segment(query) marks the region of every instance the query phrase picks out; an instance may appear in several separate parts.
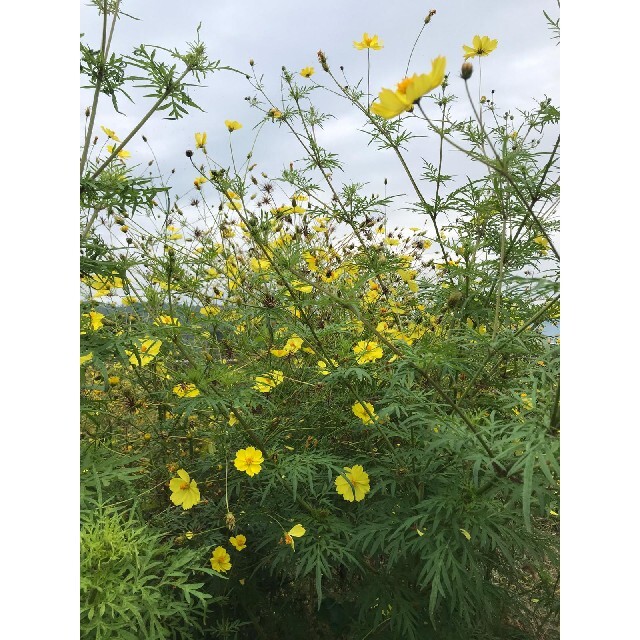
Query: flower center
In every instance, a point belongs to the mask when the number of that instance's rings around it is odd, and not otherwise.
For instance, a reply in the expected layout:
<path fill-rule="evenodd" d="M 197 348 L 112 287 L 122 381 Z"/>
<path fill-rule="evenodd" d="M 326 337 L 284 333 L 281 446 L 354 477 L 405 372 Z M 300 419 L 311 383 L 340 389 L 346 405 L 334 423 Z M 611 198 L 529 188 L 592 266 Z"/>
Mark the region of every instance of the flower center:
<path fill-rule="evenodd" d="M 399 93 L 406 94 L 406 91 L 408 87 L 412 84 L 413 84 L 413 78 L 406 78 L 401 81 L 401 82 L 397 84 L 397 92 Z"/>
<path fill-rule="evenodd" d="M 254 463 L 254 461 L 253 456 L 249 455 L 245 456 L 245 461 L 247 464 L 248 465 L 253 465 Z"/>
<path fill-rule="evenodd" d="M 183 491 L 187 490 L 189 488 L 189 484 L 185 482 L 183 482 L 180 486 L 180 490 Z"/>

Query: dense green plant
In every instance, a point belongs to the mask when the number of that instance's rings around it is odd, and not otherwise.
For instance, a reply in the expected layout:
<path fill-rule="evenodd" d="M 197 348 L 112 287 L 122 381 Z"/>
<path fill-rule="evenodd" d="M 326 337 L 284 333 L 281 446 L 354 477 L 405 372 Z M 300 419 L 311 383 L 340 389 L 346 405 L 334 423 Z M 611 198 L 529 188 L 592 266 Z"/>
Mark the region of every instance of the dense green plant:
<path fill-rule="evenodd" d="M 259 126 L 242 165 L 234 160 L 239 123 L 228 121 L 231 157 L 214 159 L 206 150 L 206 134 L 195 135 L 196 151 L 186 153 L 194 171 L 193 193 L 171 200 L 161 177 L 139 181 L 119 154 L 145 121 L 105 158 L 85 150 L 81 172 L 82 252 L 83 624 L 92 637 L 169 637 L 408 638 L 553 638 L 557 617 L 559 345 L 548 329 L 557 325 L 559 306 L 558 254 L 553 240 L 557 227 L 559 141 L 548 143 L 544 133 L 559 121 L 559 113 L 545 95 L 529 110 L 503 113 L 495 102 L 470 98 L 468 64 L 457 81 L 469 99 L 470 117 L 456 121 L 451 114 L 454 81 L 437 58 L 429 75 L 400 84 L 434 82 L 406 105 L 403 91 L 373 101 L 359 86 L 336 78 L 326 54 L 317 52 L 327 85 L 283 69 L 281 99 L 273 102 L 253 65 L 248 77 Z M 391 151 L 413 187 L 410 203 L 345 179 L 346 167 L 323 143 L 323 128 L 332 116 L 319 106 L 327 96 L 347 101 L 358 114 L 374 149 Z M 145 70 L 153 87 L 154 107 L 180 117 L 191 103 L 181 84 L 186 74 L 212 71 L 199 41 L 178 59 L 186 65 L 182 76 L 142 48 L 129 57 L 109 58 L 105 40 L 99 54 L 83 47 L 83 65 L 97 94 L 125 93 L 129 67 Z M 259 136 L 264 127 L 280 128 L 299 142 L 303 157 L 272 178 L 260 169 Z M 443 148 L 453 146 L 481 176 L 460 183 L 444 173 Z M 403 206 L 422 216 L 425 224 L 408 230 L 392 225 L 394 211 Z M 119 613 L 130 607 L 139 631 L 120 625 Z M 204 617 L 204 601 L 213 596 L 218 604 L 214 618 Z M 417 145 L 425 156 L 418 172 L 408 150 Z M 105 20 L 121 6 L 100 3 Z M 207 575 L 203 582 L 190 582 L 196 568 Z M 384 112 L 386 101 L 400 112 Z"/>

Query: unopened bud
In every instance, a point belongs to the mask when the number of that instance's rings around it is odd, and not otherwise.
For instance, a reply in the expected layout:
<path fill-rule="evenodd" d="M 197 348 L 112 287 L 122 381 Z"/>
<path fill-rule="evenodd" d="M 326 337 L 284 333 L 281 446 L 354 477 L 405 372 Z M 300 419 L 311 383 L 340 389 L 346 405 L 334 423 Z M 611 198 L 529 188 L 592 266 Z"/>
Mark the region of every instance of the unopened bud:
<path fill-rule="evenodd" d="M 253 59 L 251 59 L 250 58 L 249 63 L 252 68 L 255 64 L 255 63 Z"/>
<path fill-rule="evenodd" d="M 90 107 L 87 107 L 85 111 L 85 117 L 89 117 L 90 115 Z"/>
<path fill-rule="evenodd" d="M 436 10 L 435 9 L 431 9 L 428 14 L 425 18 L 424 23 L 428 25 L 432 17 L 436 14 Z"/>
<path fill-rule="evenodd" d="M 148 140 L 146 136 L 142 135 L 142 140 L 146 143 Z"/>
<path fill-rule="evenodd" d="M 473 70 L 473 65 L 469 62 L 465 62 L 462 64 L 461 71 L 461 78 L 466 81 L 467 80 L 472 76 Z"/>
<path fill-rule="evenodd" d="M 191 158 L 193 155 L 193 151 L 191 150 L 187 150 L 185 153 L 188 158 Z"/>
<path fill-rule="evenodd" d="M 325 72 L 329 72 L 329 69 L 326 56 L 322 50 L 318 50 L 317 55 L 318 59 L 322 67 Z"/>

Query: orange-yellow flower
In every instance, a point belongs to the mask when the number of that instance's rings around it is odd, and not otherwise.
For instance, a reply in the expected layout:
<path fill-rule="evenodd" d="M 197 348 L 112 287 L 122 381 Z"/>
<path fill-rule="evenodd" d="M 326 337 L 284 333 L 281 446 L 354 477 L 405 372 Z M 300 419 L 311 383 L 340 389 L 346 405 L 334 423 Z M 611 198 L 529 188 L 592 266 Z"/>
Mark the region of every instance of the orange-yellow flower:
<path fill-rule="evenodd" d="M 363 38 L 361 42 L 354 41 L 353 44 L 354 47 L 360 50 L 366 49 L 370 49 L 379 50 L 383 48 L 382 42 L 378 40 L 378 35 L 369 36 L 366 32 L 363 34 Z"/>
<path fill-rule="evenodd" d="M 115 132 L 104 126 L 101 126 L 101 128 L 106 135 L 111 139 L 117 142 L 120 142 L 120 140 L 116 134 L 115 133 Z"/>
<path fill-rule="evenodd" d="M 244 471 L 251 477 L 257 474 L 261 471 L 261 466 L 264 461 L 263 455 L 261 451 L 251 446 L 244 449 L 238 450 L 234 462 L 234 466 L 240 471 Z"/>
<path fill-rule="evenodd" d="M 439 56 L 432 61 L 432 69 L 430 73 L 408 77 L 398 83 L 396 91 L 383 88 L 378 97 L 379 101 L 372 104 L 371 112 L 388 120 L 404 112 L 412 110 L 414 103 L 418 102 L 424 95 L 436 88 L 442 83 L 445 74 L 446 60 L 445 56 Z"/>
<path fill-rule="evenodd" d="M 364 424 L 369 424 L 378 419 L 378 417 L 375 413 L 373 405 L 367 402 L 362 403 L 357 402 L 352 406 L 352 410 L 355 415 L 362 420 Z"/>
<path fill-rule="evenodd" d="M 300 537 L 305 536 L 306 530 L 301 524 L 297 524 L 287 532 L 286 532 L 284 536 L 284 540 L 285 544 L 290 545 L 295 552 L 295 546 L 294 537 Z"/>
<path fill-rule="evenodd" d="M 464 59 L 467 60 L 476 56 L 486 56 L 496 49 L 498 43 L 497 39 L 491 39 L 487 36 L 481 36 L 477 35 L 473 37 L 472 46 L 463 45 Z"/>
<path fill-rule="evenodd" d="M 118 151 L 117 156 L 119 159 L 124 160 L 130 157 L 131 155 L 130 151 L 125 150 L 122 150 Z M 113 153 L 114 149 L 115 149 L 115 145 L 107 145 L 107 151 L 109 154 Z"/>
<path fill-rule="evenodd" d="M 306 78 L 307 78 L 314 74 L 315 72 L 314 68 L 312 67 L 305 67 L 300 71 L 300 75 Z"/>
<path fill-rule="evenodd" d="M 192 383 L 186 383 L 182 382 L 173 387 L 173 393 L 180 397 L 197 397 L 200 393 L 199 389 Z"/>
<path fill-rule="evenodd" d="M 242 128 L 242 124 L 237 121 L 233 120 L 225 120 L 224 123 L 230 133 L 241 128 Z"/>
<path fill-rule="evenodd" d="M 189 509 L 200 502 L 200 493 L 195 480 L 191 480 L 189 475 L 184 469 L 180 469 L 177 473 L 179 477 L 171 479 L 169 487 L 172 492 L 170 498 L 174 505 L 182 505 L 184 511 Z"/>
<path fill-rule="evenodd" d="M 240 551 L 246 548 L 246 537 L 241 534 L 236 535 L 238 536 L 230 537 L 229 542 L 234 546 L 237 551 Z"/>
<path fill-rule="evenodd" d="M 129 357 L 130 363 L 134 366 L 145 366 L 151 362 L 158 353 L 162 344 L 162 341 L 149 338 L 137 338 L 134 343 L 135 350 L 125 350 L 125 352 Z"/>
<path fill-rule="evenodd" d="M 355 355 L 363 354 L 357 359 L 357 364 L 363 364 L 374 361 L 382 357 L 383 351 L 376 341 L 359 341 L 357 345 L 352 349 Z"/>
<path fill-rule="evenodd" d="M 350 468 L 344 467 L 345 474 L 338 476 L 335 481 L 336 489 L 339 494 L 346 500 L 351 502 L 356 501 L 361 501 L 370 490 L 369 477 L 361 465 L 355 465 Z"/>
<path fill-rule="evenodd" d="M 223 547 L 219 546 L 214 549 L 212 556 L 210 560 L 211 564 L 213 570 L 220 572 L 225 572 L 231 569 L 230 557 L 227 551 Z"/>
<path fill-rule="evenodd" d="M 284 378 L 283 372 L 278 370 L 273 370 L 263 376 L 256 376 L 256 384 L 252 388 L 263 393 L 267 393 L 269 392 L 278 385 L 281 384 Z"/>
<path fill-rule="evenodd" d="M 295 335 L 288 339 L 283 349 L 271 349 L 270 351 L 274 356 L 279 357 L 284 357 L 291 354 L 296 353 L 301 347 L 303 343 L 303 339 Z"/>
<path fill-rule="evenodd" d="M 205 132 L 201 133 L 196 133 L 194 134 L 195 138 L 196 148 L 200 148 L 204 149 L 207 141 L 207 134 L 208 133 Z"/>

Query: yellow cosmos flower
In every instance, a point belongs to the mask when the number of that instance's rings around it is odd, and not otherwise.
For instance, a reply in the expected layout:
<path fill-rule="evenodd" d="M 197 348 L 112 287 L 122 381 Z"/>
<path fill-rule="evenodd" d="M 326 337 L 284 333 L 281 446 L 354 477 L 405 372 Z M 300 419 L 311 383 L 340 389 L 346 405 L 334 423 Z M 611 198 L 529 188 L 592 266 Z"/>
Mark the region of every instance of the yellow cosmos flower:
<path fill-rule="evenodd" d="M 195 480 L 191 480 L 189 475 L 183 468 L 177 471 L 178 477 L 171 480 L 168 486 L 172 492 L 170 499 L 177 506 L 182 504 L 183 510 L 189 509 L 200 502 L 200 493 Z"/>
<path fill-rule="evenodd" d="M 378 35 L 369 36 L 366 32 L 363 34 L 363 38 L 361 42 L 353 41 L 353 46 L 359 50 L 370 49 L 379 50 L 383 48 L 382 42 L 378 40 Z"/>
<path fill-rule="evenodd" d="M 313 272 L 317 272 L 318 270 L 317 258 L 308 251 L 304 251 L 302 256 L 306 263 L 309 270 Z"/>
<path fill-rule="evenodd" d="M 375 413 L 373 405 L 365 401 L 364 404 L 357 402 L 352 406 L 352 410 L 355 415 L 362 420 L 364 424 L 371 424 L 373 421 L 378 419 L 378 417 Z"/>
<path fill-rule="evenodd" d="M 124 160 L 130 157 L 131 157 L 131 153 L 129 151 L 125 150 L 120 150 L 122 151 L 118 151 L 117 156 L 119 159 Z M 115 145 L 107 145 L 106 149 L 109 154 L 113 153 L 114 149 L 115 149 Z"/>
<path fill-rule="evenodd" d="M 278 119 L 282 118 L 283 114 L 281 111 L 276 108 L 273 108 L 268 111 L 267 115 L 273 119 Z"/>
<path fill-rule="evenodd" d="M 328 366 L 326 362 L 322 360 L 321 360 L 317 362 L 318 369 L 318 373 L 322 375 L 328 375 L 331 373 L 330 372 L 327 368 Z M 338 366 L 336 361 L 332 359 L 332 364 L 334 364 L 334 366 Z"/>
<path fill-rule="evenodd" d="M 213 570 L 219 572 L 225 572 L 231 569 L 230 557 L 227 551 L 223 547 L 219 546 L 214 549 L 212 556 L 210 560 L 211 564 Z"/>
<path fill-rule="evenodd" d="M 284 378 L 282 371 L 277 370 L 273 370 L 263 376 L 256 376 L 256 385 L 251 387 L 263 393 L 267 393 L 269 392 L 278 385 L 281 384 Z"/>
<path fill-rule="evenodd" d="M 286 532 L 284 536 L 284 540 L 285 544 L 290 545 L 295 552 L 295 546 L 294 537 L 300 537 L 305 536 L 306 530 L 301 524 L 297 524 L 287 532 Z"/>
<path fill-rule="evenodd" d="M 445 74 L 446 60 L 445 56 L 439 56 L 432 61 L 432 69 L 430 73 L 418 75 L 414 74 L 412 77 L 403 79 L 398 85 L 395 92 L 390 89 L 382 89 L 379 95 L 379 101 L 374 103 L 371 107 L 371 112 L 386 119 L 390 119 L 406 111 L 412 110 L 413 104 L 417 102 L 426 94 L 436 88 L 442 83 Z"/>
<path fill-rule="evenodd" d="M 236 535 L 238 536 L 230 537 L 229 542 L 234 546 L 237 551 L 240 551 L 246 548 L 246 537 L 241 534 Z"/>
<path fill-rule="evenodd" d="M 253 257 L 249 260 L 249 265 L 251 270 L 258 273 L 270 270 L 271 264 L 268 260 L 264 259 L 260 259 Z"/>
<path fill-rule="evenodd" d="M 228 422 L 229 426 L 233 426 L 238 423 L 238 420 L 235 414 L 230 412 Z"/>
<path fill-rule="evenodd" d="M 146 338 L 138 338 L 134 343 L 135 351 L 129 350 L 125 350 L 125 352 L 129 357 L 130 363 L 134 366 L 145 366 L 151 362 L 158 353 L 162 344 L 162 341 L 156 339 Z"/>
<path fill-rule="evenodd" d="M 257 474 L 261 471 L 261 466 L 264 461 L 263 455 L 261 451 L 251 446 L 244 449 L 238 450 L 234 462 L 234 466 L 240 471 L 244 471 L 251 477 Z"/>
<path fill-rule="evenodd" d="M 173 387 L 173 393 L 180 397 L 196 397 L 201 393 L 193 383 L 180 383 Z"/>
<path fill-rule="evenodd" d="M 538 244 L 540 248 L 542 253 L 545 254 L 548 252 L 550 246 L 548 240 L 543 236 L 536 236 L 533 240 L 534 243 Z"/>
<path fill-rule="evenodd" d="M 300 71 L 300 75 L 306 78 L 307 78 L 314 74 L 315 72 L 314 68 L 312 67 L 305 67 Z"/>
<path fill-rule="evenodd" d="M 178 319 L 169 315 L 161 315 L 152 323 L 157 326 L 167 325 L 178 326 L 182 326 Z"/>
<path fill-rule="evenodd" d="M 120 142 L 120 140 L 113 130 L 111 130 L 104 126 L 101 126 L 101 128 L 106 135 L 111 139 L 117 142 Z"/>
<path fill-rule="evenodd" d="M 279 357 L 283 357 L 297 352 L 302 346 L 303 340 L 297 336 L 294 335 L 288 340 L 283 349 L 271 349 L 270 351 L 274 356 Z"/>
<path fill-rule="evenodd" d="M 337 477 L 335 483 L 337 492 L 346 500 L 351 502 L 356 501 L 361 501 L 370 490 L 369 477 L 361 465 L 355 465 L 351 468 L 345 467 L 344 470 L 346 473 Z"/>
<path fill-rule="evenodd" d="M 476 56 L 486 56 L 496 49 L 498 43 L 497 39 L 491 39 L 487 36 L 481 36 L 477 35 L 473 37 L 472 46 L 463 45 L 464 59 L 467 60 Z"/>
<path fill-rule="evenodd" d="M 374 361 L 382 357 L 383 351 L 376 341 L 359 341 L 357 345 L 352 348 L 355 355 L 363 354 L 357 359 L 357 364 L 362 364 Z"/>
<path fill-rule="evenodd" d="M 193 182 L 197 189 L 200 189 L 201 185 L 207 182 L 207 178 L 203 176 L 197 176 L 199 177 L 195 178 Z"/>
<path fill-rule="evenodd" d="M 214 306 L 211 305 L 203 307 L 200 310 L 200 314 L 204 315 L 205 316 L 210 317 L 218 315 L 220 313 L 220 309 L 218 306 L 212 305 Z"/>
<path fill-rule="evenodd" d="M 93 354 L 94 353 L 90 352 L 86 354 L 81 356 L 80 357 L 80 365 L 82 365 L 86 363 L 91 361 L 93 358 Z"/>
<path fill-rule="evenodd" d="M 201 133 L 194 133 L 195 139 L 196 148 L 200 149 L 200 148 L 204 149 L 207 141 L 207 134 L 208 133 L 205 132 Z"/>
<path fill-rule="evenodd" d="M 230 133 L 241 128 L 242 128 L 242 124 L 237 121 L 233 120 L 225 120 L 224 123 Z"/>
<path fill-rule="evenodd" d="M 103 323 L 102 320 L 105 316 L 99 312 L 91 311 L 87 314 L 82 314 L 90 319 L 90 325 L 92 330 L 96 331 L 103 327 Z"/>
<path fill-rule="evenodd" d="M 295 280 L 291 282 L 291 286 L 296 290 L 303 293 L 311 293 L 313 289 L 313 285 L 308 285 L 300 281 L 296 280 Z"/>

